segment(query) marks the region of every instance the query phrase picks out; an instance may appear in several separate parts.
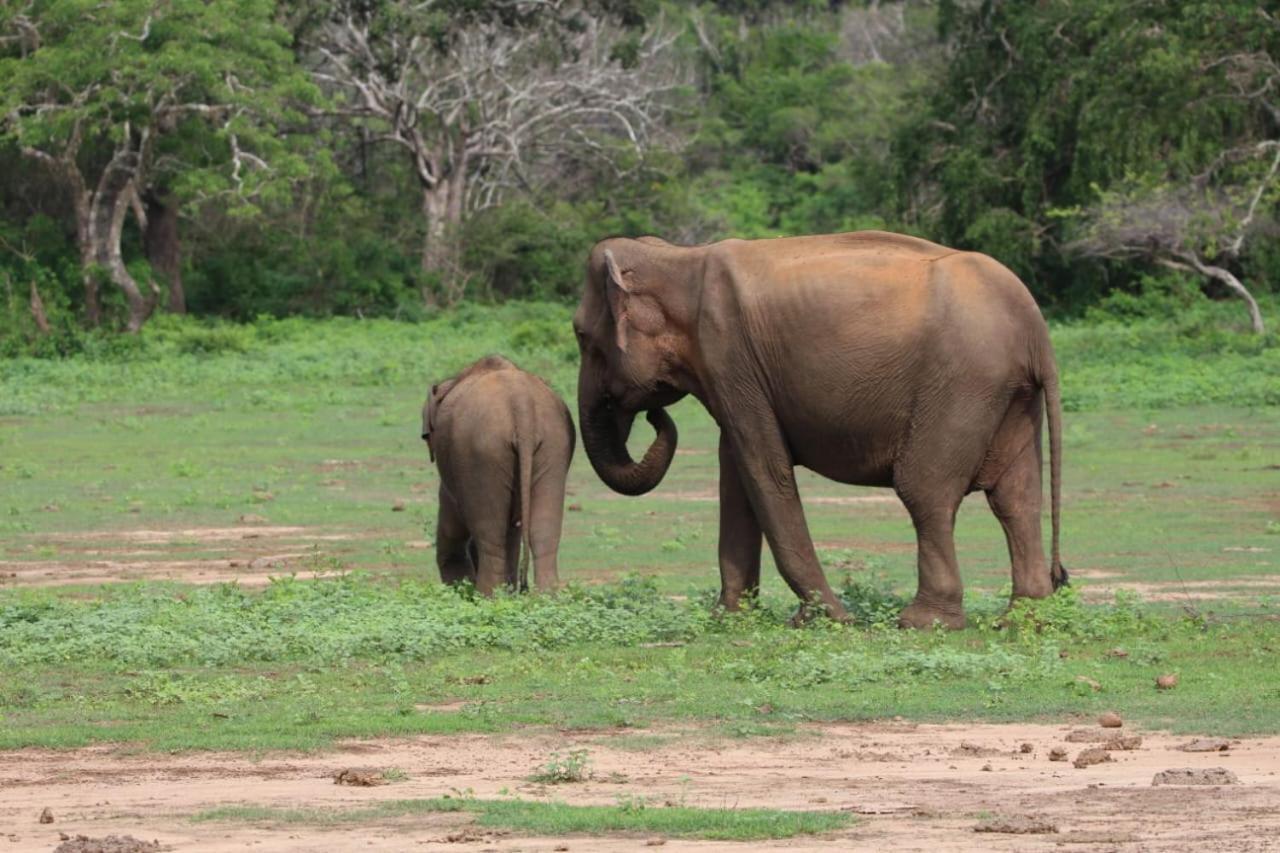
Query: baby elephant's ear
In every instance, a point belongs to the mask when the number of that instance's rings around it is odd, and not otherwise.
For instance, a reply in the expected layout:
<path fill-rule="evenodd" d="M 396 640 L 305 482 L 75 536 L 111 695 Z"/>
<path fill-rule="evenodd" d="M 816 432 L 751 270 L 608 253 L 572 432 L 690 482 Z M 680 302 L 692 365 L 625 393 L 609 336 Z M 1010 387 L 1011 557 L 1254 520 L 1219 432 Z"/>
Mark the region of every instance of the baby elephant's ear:
<path fill-rule="evenodd" d="M 422 424 L 422 438 L 428 445 L 430 461 L 435 461 L 434 449 L 430 440 L 435 427 L 436 411 L 438 407 L 438 390 L 440 385 L 432 385 L 423 413 Z"/>

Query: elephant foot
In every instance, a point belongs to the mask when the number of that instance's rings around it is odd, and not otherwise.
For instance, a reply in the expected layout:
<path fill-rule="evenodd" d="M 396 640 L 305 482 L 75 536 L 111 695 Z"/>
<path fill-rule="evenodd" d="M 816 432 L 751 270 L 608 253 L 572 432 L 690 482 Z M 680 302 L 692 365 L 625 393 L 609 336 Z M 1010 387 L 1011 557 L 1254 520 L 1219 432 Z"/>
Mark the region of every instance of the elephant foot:
<path fill-rule="evenodd" d="M 900 628 L 919 629 L 933 628 L 936 623 L 947 629 L 957 630 L 965 628 L 967 622 L 961 605 L 942 606 L 914 601 L 903 610 L 899 617 L 898 624 Z"/>
<path fill-rule="evenodd" d="M 1050 579 L 1047 575 L 1023 582 L 1015 581 L 1011 596 L 1011 602 L 1022 598 L 1035 599 L 1041 599 L 1049 597 L 1056 591 L 1057 587 L 1053 585 Z"/>
<path fill-rule="evenodd" d="M 843 606 L 838 602 L 827 604 L 820 602 L 814 602 L 800 605 L 788 622 L 789 626 L 795 628 L 802 627 L 817 618 L 823 616 L 836 622 L 847 624 L 851 622 L 851 618 Z"/>

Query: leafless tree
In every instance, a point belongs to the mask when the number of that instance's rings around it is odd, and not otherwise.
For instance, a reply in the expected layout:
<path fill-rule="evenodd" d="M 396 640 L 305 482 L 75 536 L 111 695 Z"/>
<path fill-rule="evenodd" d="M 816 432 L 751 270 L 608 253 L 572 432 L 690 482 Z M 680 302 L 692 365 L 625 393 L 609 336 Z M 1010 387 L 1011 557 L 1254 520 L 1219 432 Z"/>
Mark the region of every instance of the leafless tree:
<path fill-rule="evenodd" d="M 532 16 L 514 22 L 509 15 L 470 19 L 442 39 L 429 26 L 439 3 L 402 1 L 382 4 L 394 12 L 395 27 L 368 13 L 369 4 L 346 3 L 307 40 L 318 82 L 345 96 L 341 114 L 369 126 L 375 139 L 401 147 L 411 163 L 419 188 L 426 235 L 421 257 L 422 269 L 452 277 L 458 262 L 454 232 L 470 212 L 498 203 L 513 189 L 531 190 L 556 176 L 550 164 L 567 152 L 600 158 L 617 171 L 629 168 L 650 144 L 661 117 L 687 77 L 670 49 L 677 35 L 659 23 L 638 36 L 617 31 L 605 18 L 585 13 L 573 0 L 514 0 L 506 6 Z"/>
<path fill-rule="evenodd" d="M 849 4 L 840 13 L 840 55 L 856 67 L 876 62 L 896 66 L 918 61 L 924 55 L 940 53 L 940 46 L 931 17 L 926 16 L 921 20 L 912 20 L 912 13 L 922 11 L 933 3 L 920 0 L 871 0 L 865 4 Z"/>
<path fill-rule="evenodd" d="M 1276 235 L 1275 206 L 1280 199 L 1280 140 L 1266 140 L 1248 148 L 1225 152 L 1208 172 L 1188 185 L 1108 192 L 1086 213 L 1082 236 L 1067 245 L 1068 250 L 1084 256 L 1116 259 L 1147 258 L 1169 268 L 1193 272 L 1222 284 L 1246 303 L 1253 332 L 1263 334 L 1266 328 L 1257 301 L 1230 267 L 1239 258 L 1248 241 L 1262 234 Z M 1212 182 L 1213 174 L 1229 163 L 1238 165 L 1253 159 L 1252 181 L 1223 185 Z"/>

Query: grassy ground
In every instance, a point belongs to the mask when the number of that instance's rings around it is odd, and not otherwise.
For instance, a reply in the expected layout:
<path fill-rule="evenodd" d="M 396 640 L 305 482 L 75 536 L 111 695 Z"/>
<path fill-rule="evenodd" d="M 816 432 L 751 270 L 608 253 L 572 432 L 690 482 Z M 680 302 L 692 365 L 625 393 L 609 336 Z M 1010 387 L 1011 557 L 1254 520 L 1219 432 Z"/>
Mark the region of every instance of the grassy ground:
<path fill-rule="evenodd" d="M 0 362 L 0 562 L 0 570 L 38 567 L 50 583 L 92 566 L 124 578 L 155 565 L 203 565 L 250 545 L 201 536 L 250 515 L 295 530 L 275 572 L 357 569 L 358 574 L 323 581 L 279 580 L 264 591 L 181 581 L 0 590 L 0 747 L 124 741 L 160 749 L 321 747 L 342 736 L 503 729 L 521 725 L 659 727 L 710 720 L 729 736 L 788 733 L 802 721 L 877 717 L 1022 719 L 1093 711 L 1117 704 L 1146 724 L 1229 734 L 1280 730 L 1275 673 L 1280 455 L 1280 349 L 1276 342 L 1153 321 L 1065 327 L 1056 332 L 1068 403 L 1064 553 L 1081 590 L 1133 587 L 1144 603 L 1094 604 L 1070 594 L 1037 611 L 1043 629 L 997 630 L 1009 568 L 1002 535 L 979 495 L 962 507 L 957 544 L 976 627 L 959 635 L 905 634 L 883 627 L 914 586 L 914 537 L 905 513 L 889 493 L 801 477 L 810 527 L 834 582 L 847 572 L 846 595 L 863 618 L 860 627 L 785 628 L 794 601 L 768 565 L 762 610 L 739 619 L 714 620 L 707 605 L 716 585 L 715 427 L 694 401 L 676 406 L 682 449 L 664 485 L 649 496 L 628 500 L 607 492 L 580 457 L 573 468 L 561 567 L 576 589 L 555 599 L 475 601 L 436 585 L 432 539 L 436 479 L 418 440 L 418 411 L 428 384 L 487 352 L 502 350 L 570 395 L 576 359 L 563 307 L 508 306 L 449 314 L 426 324 L 282 321 L 249 327 L 195 328 L 167 321 L 95 360 Z M 1157 693 L 1154 677 L 1177 671 L 1179 688 Z"/>
<path fill-rule="evenodd" d="M 438 812 L 466 812 L 476 814 L 478 826 L 509 829 L 537 835 L 556 836 L 575 834 L 630 833 L 657 834 L 670 837 L 744 841 L 817 834 L 843 828 L 853 823 L 853 816 L 836 812 L 807 812 L 766 809 L 713 809 L 672 806 L 648 806 L 641 802 L 607 806 L 578 806 L 559 803 L 443 797 L 432 799 L 388 801 L 366 809 L 320 809 L 292 810 L 257 807 L 225 807 L 194 815 L 193 820 L 321 825 L 381 821 L 392 818 Z"/>

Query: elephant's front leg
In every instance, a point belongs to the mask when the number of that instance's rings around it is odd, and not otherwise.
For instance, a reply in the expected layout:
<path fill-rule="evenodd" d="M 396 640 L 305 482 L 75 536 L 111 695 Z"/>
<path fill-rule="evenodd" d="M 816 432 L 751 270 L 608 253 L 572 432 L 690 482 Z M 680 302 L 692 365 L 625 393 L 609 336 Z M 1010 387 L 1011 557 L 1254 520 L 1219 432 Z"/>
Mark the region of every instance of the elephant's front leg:
<path fill-rule="evenodd" d="M 784 437 L 773 412 L 762 400 L 746 398 L 726 412 L 727 417 L 719 418 L 733 447 L 742 484 L 772 552 L 779 571 L 788 585 L 802 601 L 802 608 L 811 603 L 821 604 L 831 619 L 848 620 L 847 611 L 827 582 L 821 567 L 808 529 L 794 476 L 793 462 Z"/>
<path fill-rule="evenodd" d="M 743 485 L 738 464 L 729 441 L 722 432 L 719 445 L 720 480 L 719 561 L 722 584 L 720 603 L 727 611 L 738 611 L 743 596 L 754 597 L 759 590 L 762 541 L 762 531 Z"/>
<path fill-rule="evenodd" d="M 436 536 L 436 559 L 442 582 L 452 584 L 475 580 L 475 566 L 470 553 L 474 549 L 469 533 L 453 498 L 441 483 L 439 494 L 439 505 Z"/>

